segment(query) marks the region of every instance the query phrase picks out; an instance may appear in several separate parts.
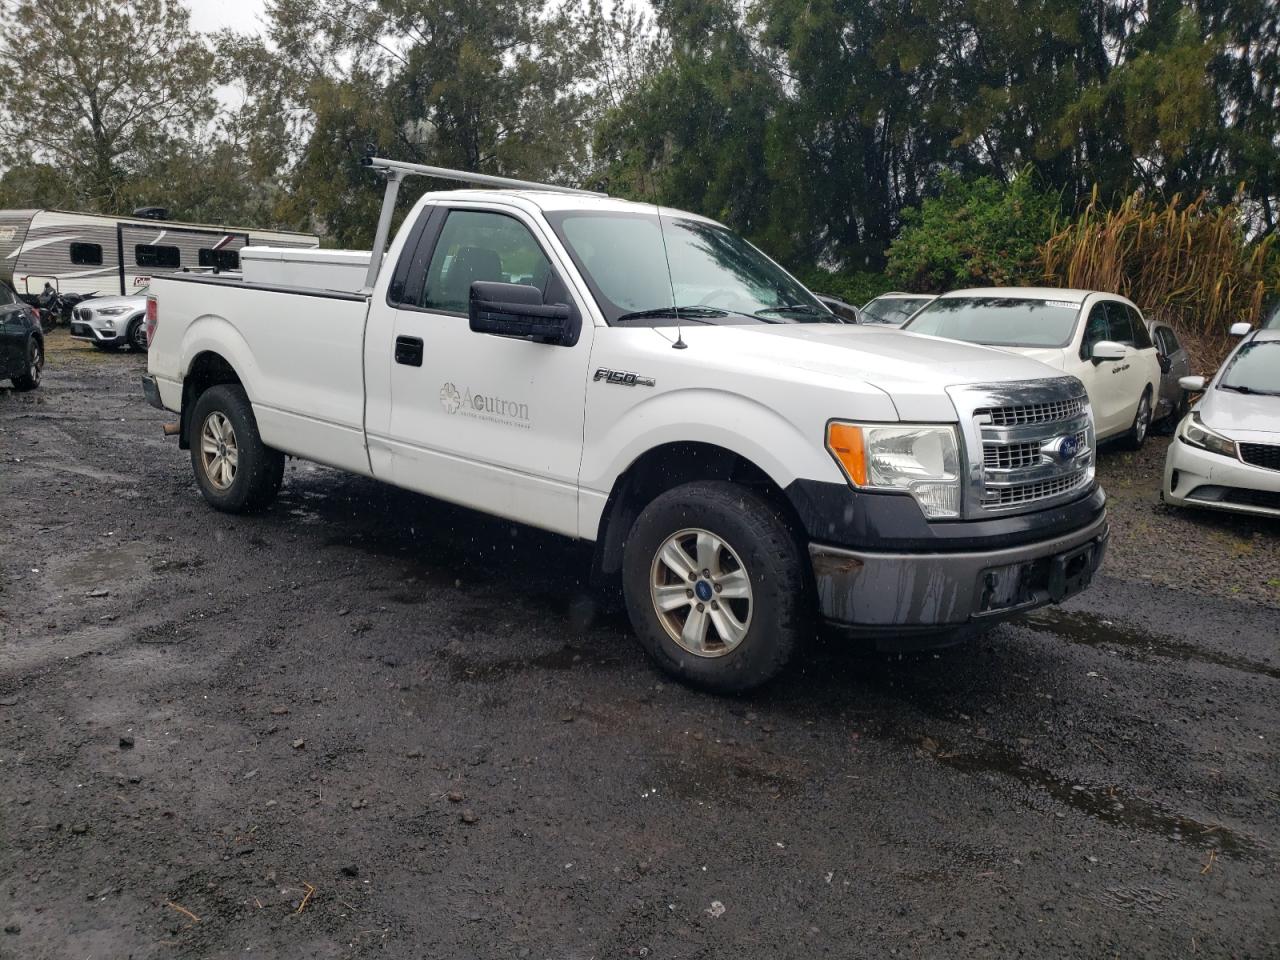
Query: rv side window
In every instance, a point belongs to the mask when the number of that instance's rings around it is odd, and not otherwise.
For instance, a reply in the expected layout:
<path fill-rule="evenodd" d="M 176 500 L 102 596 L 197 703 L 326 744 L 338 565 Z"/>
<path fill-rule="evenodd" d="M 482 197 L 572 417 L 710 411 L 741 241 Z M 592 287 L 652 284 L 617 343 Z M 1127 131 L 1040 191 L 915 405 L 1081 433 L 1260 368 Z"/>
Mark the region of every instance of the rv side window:
<path fill-rule="evenodd" d="M 135 262 L 138 266 L 149 267 L 176 268 L 180 266 L 180 253 L 179 248 L 172 246 L 163 246 L 144 244 L 136 244 L 135 249 Z"/>
<path fill-rule="evenodd" d="M 101 265 L 103 261 L 103 253 L 101 244 L 80 242 L 71 242 L 70 247 L 70 258 L 73 265 Z"/>
<path fill-rule="evenodd" d="M 200 267 L 210 267 L 224 271 L 240 269 L 240 260 L 238 250 L 201 248 L 198 252 L 198 262 Z"/>

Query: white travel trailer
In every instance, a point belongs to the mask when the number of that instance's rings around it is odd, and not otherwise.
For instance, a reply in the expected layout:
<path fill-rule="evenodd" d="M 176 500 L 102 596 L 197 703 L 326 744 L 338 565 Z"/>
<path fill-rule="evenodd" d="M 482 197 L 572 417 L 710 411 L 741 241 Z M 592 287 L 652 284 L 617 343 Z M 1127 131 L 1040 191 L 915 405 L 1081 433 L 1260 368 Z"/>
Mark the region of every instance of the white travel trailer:
<path fill-rule="evenodd" d="M 153 276 L 199 269 L 240 270 L 239 249 L 249 245 L 304 248 L 315 248 L 320 244 L 316 235 L 132 217 L 117 217 L 94 214 L 32 209 L 28 210 L 0 210 L 0 279 L 11 283 L 20 296 L 39 295 L 47 282 L 63 294 L 129 295 L 148 285 Z"/>

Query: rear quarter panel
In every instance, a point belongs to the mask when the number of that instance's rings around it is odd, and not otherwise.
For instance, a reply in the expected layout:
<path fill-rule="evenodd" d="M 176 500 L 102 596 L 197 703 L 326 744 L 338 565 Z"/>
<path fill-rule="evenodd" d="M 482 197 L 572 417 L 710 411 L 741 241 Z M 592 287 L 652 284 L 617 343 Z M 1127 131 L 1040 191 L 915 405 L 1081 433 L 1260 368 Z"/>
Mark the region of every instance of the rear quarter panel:
<path fill-rule="evenodd" d="M 264 442 L 285 452 L 362 473 L 369 473 L 363 433 L 364 393 L 362 354 L 367 301 L 157 277 L 151 290 L 157 301 L 158 324 L 148 357 L 148 369 L 158 378 L 166 406 L 175 387 L 180 400 L 181 386 L 197 358 L 206 351 L 218 354 L 232 366 L 251 400 Z"/>

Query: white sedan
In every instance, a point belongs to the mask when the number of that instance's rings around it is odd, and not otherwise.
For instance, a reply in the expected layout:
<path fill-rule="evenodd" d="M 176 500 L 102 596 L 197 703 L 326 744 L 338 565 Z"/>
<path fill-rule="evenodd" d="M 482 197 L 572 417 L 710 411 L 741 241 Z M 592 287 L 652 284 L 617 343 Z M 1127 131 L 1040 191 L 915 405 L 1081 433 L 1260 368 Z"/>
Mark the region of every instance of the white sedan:
<path fill-rule="evenodd" d="M 1181 423 L 1167 451 L 1162 495 L 1166 503 L 1280 517 L 1280 329 L 1263 329 L 1248 335 L 1208 384 L 1204 377 L 1182 377 L 1182 385 L 1191 392 L 1205 391 L 1203 396 Z"/>
<path fill-rule="evenodd" d="M 955 291 L 938 297 L 913 316 L 902 329 L 910 333 L 925 334 L 992 346 L 1041 361 L 1083 381 L 1093 411 L 1098 441 L 1120 437 L 1133 449 L 1141 447 L 1147 436 L 1159 394 L 1161 370 L 1158 354 L 1143 316 L 1133 303 L 1118 295 L 1093 291 L 1047 288 L 984 288 Z"/>

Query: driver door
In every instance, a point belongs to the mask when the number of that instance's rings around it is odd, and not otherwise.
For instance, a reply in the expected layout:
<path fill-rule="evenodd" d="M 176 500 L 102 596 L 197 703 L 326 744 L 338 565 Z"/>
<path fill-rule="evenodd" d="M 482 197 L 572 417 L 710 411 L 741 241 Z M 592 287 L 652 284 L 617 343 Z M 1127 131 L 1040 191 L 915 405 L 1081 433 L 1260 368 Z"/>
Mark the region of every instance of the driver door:
<path fill-rule="evenodd" d="M 586 319 L 573 346 L 539 343 L 472 332 L 467 311 L 471 283 L 479 280 L 537 285 L 546 303 L 567 302 L 582 317 L 590 317 L 570 295 L 539 224 L 519 210 L 479 204 L 438 207 L 431 227 L 423 231 L 411 256 L 422 268 L 409 280 L 394 311 L 392 336 L 384 340 L 390 383 L 389 421 L 385 438 L 370 437 L 370 447 L 385 445 L 393 482 L 440 498 L 576 537 L 577 533 L 577 484 L 582 451 L 585 395 L 593 329 Z"/>

